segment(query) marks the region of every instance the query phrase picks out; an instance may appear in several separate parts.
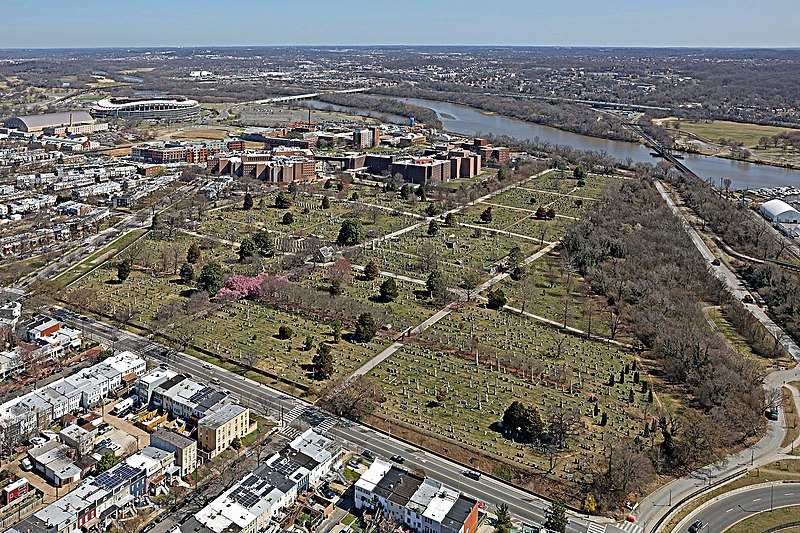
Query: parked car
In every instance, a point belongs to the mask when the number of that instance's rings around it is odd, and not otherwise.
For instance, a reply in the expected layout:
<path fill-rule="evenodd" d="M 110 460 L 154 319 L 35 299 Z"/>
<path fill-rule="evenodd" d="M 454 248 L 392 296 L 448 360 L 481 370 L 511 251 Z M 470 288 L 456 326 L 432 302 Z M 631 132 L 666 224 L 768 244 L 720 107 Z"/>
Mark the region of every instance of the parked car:
<path fill-rule="evenodd" d="M 39 446 L 46 443 L 47 441 L 48 440 L 42 437 L 33 437 L 30 439 L 30 443 L 35 446 Z"/>
<path fill-rule="evenodd" d="M 366 449 L 362 452 L 362 456 L 363 456 L 369 459 L 374 459 L 375 457 L 374 453 L 367 449 Z"/>
<path fill-rule="evenodd" d="M 29 458 L 26 457 L 21 460 L 21 467 L 24 471 L 28 471 L 32 470 L 33 466 Z"/>
<path fill-rule="evenodd" d="M 352 468 L 357 468 L 361 465 L 360 464 L 358 461 L 354 460 L 351 460 L 348 462 L 348 466 L 349 466 Z"/>
<path fill-rule="evenodd" d="M 141 533 L 147 533 L 153 529 L 155 528 L 156 524 L 154 523 L 150 523 L 141 530 Z"/>
<path fill-rule="evenodd" d="M 720 264 L 721 264 L 719 259 L 716 258 L 710 262 L 714 266 L 720 266 Z"/>
<path fill-rule="evenodd" d="M 397 455 L 393 455 L 390 459 L 392 459 L 390 460 L 399 464 L 403 464 L 405 460 L 402 456 Z"/>
<path fill-rule="evenodd" d="M 690 525 L 688 529 L 689 533 L 697 533 L 706 525 L 699 519 L 698 519 Z"/>

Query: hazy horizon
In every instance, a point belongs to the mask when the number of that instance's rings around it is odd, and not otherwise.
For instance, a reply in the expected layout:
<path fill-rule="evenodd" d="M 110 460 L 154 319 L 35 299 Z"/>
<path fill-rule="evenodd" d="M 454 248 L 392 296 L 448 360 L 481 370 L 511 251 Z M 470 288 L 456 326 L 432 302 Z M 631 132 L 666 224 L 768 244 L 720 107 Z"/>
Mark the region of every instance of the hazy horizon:
<path fill-rule="evenodd" d="M 508 0 L 488 3 L 475 0 L 440 0 L 433 2 L 406 0 L 401 4 L 383 1 L 368 3 L 346 0 L 335 3 L 319 0 L 292 3 L 252 0 L 236 0 L 224 3 L 208 0 L 159 2 L 155 1 L 66 3 L 49 0 L 35 0 L 3 6 L 6 23 L 0 36 L 0 49 L 157 48 L 307 46 L 344 47 L 367 46 L 513 46 L 591 48 L 687 48 L 790 49 L 800 47 L 796 31 L 800 17 L 795 1 L 777 0 L 769 3 L 768 9 L 753 9 L 752 2 L 741 0 L 674 1 L 663 12 L 631 0 L 617 0 L 612 4 L 587 0 L 568 0 L 563 2 Z"/>

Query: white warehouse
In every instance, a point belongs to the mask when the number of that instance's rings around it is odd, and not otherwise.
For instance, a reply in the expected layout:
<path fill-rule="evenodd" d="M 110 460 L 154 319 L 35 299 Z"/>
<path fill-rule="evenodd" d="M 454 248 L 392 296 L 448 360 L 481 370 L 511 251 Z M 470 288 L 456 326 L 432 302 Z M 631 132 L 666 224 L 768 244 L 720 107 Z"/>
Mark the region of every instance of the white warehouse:
<path fill-rule="evenodd" d="M 778 199 L 773 199 L 761 205 L 760 210 L 764 217 L 775 223 L 800 223 L 800 211 L 783 201 Z"/>

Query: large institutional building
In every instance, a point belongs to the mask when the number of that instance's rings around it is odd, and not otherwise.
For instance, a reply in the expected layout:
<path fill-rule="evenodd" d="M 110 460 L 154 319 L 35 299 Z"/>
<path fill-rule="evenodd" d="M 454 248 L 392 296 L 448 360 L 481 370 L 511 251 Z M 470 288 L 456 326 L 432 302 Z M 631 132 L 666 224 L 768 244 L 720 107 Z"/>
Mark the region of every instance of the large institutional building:
<path fill-rule="evenodd" d="M 23 132 L 50 135 L 61 135 L 67 133 L 73 135 L 90 133 L 107 130 L 109 125 L 102 123 L 97 123 L 91 115 L 84 111 L 71 111 L 67 112 L 50 113 L 37 115 L 19 116 L 9 119 L 3 124 L 8 128 L 16 129 Z"/>
<path fill-rule="evenodd" d="M 200 109 L 198 101 L 181 97 L 172 98 L 135 99 L 127 98 L 111 98 L 100 100 L 91 108 L 91 114 L 96 117 L 122 117 L 169 121 L 190 119 L 196 116 Z"/>

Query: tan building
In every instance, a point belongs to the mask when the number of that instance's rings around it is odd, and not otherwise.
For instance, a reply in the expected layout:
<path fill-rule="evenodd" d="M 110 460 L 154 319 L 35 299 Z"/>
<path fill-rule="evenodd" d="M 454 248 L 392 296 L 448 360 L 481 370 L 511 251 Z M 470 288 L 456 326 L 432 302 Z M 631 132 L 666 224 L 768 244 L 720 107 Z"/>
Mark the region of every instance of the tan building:
<path fill-rule="evenodd" d="M 241 439 L 256 429 L 256 423 L 250 424 L 249 409 L 235 404 L 230 404 L 223 407 L 199 420 L 198 425 L 198 440 L 201 456 L 207 459 L 211 459 L 228 448 L 235 439 Z"/>

